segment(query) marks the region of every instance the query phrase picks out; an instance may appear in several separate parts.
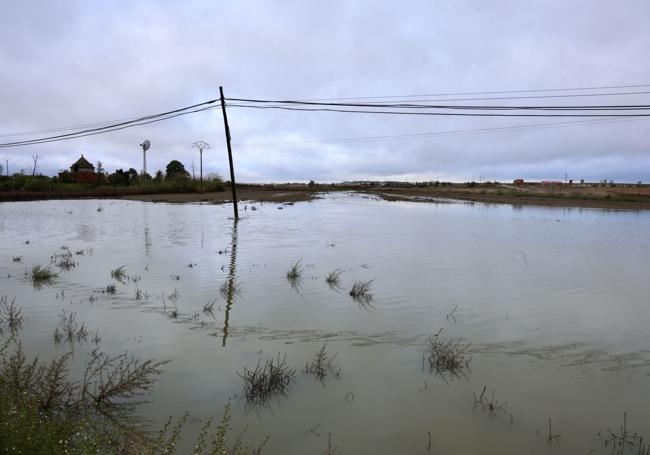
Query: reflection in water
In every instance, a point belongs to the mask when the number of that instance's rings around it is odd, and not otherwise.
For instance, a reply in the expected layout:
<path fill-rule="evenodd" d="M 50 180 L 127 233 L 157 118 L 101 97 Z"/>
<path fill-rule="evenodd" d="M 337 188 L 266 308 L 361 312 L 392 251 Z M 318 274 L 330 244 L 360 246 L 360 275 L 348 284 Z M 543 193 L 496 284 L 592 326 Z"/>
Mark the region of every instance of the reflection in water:
<path fill-rule="evenodd" d="M 144 204 L 143 210 L 144 230 L 144 240 L 145 252 L 146 256 L 151 257 L 151 245 L 152 245 L 150 237 L 149 227 L 148 204 Z"/>
<path fill-rule="evenodd" d="M 225 347 L 228 334 L 230 311 L 235 297 L 237 293 L 236 272 L 237 239 L 237 219 L 235 219 L 233 223 L 230 262 L 229 266 L 228 277 L 224 286 L 225 288 L 223 293 L 226 300 L 225 316 L 224 321 L 222 344 Z"/>

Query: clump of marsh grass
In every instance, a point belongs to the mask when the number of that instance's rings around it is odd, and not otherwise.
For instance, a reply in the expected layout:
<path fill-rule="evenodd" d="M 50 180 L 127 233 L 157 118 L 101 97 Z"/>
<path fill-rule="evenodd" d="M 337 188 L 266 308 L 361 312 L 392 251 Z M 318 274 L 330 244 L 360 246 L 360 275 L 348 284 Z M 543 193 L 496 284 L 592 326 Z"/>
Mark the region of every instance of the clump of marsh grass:
<path fill-rule="evenodd" d="M 14 263 L 18 263 L 23 261 L 22 260 L 23 256 L 12 256 L 12 259 Z"/>
<path fill-rule="evenodd" d="M 310 362 L 305 365 L 303 372 L 308 374 L 312 374 L 323 384 L 328 374 L 330 374 L 337 379 L 340 379 L 341 368 L 337 369 L 333 366 L 333 361 L 337 354 L 330 356 L 326 351 L 326 343 L 325 343 Z"/>
<path fill-rule="evenodd" d="M 290 283 L 298 281 L 302 279 L 302 275 L 303 269 L 302 258 L 301 260 L 291 263 L 291 266 L 287 272 L 287 279 Z"/>
<path fill-rule="evenodd" d="M 0 335 L 4 334 L 7 330 L 10 334 L 14 334 L 22 328 L 24 317 L 20 308 L 15 303 L 15 298 L 10 301 L 7 295 L 0 297 Z"/>
<path fill-rule="evenodd" d="M 31 274 L 30 272 L 29 277 L 34 287 L 39 288 L 45 285 L 52 284 L 54 280 L 58 275 L 48 267 L 44 267 L 37 265 L 32 267 Z"/>
<path fill-rule="evenodd" d="M 75 312 L 67 312 L 64 309 L 59 315 L 59 322 L 54 333 L 54 341 L 58 344 L 64 341 L 71 344 L 77 342 L 85 341 L 88 335 L 88 332 L 85 326 L 85 324 L 77 322 Z"/>
<path fill-rule="evenodd" d="M 111 270 L 111 277 L 116 280 L 122 283 L 126 282 L 127 275 L 126 270 L 126 266 L 124 265 Z"/>
<path fill-rule="evenodd" d="M 372 283 L 374 280 L 368 281 L 355 281 L 352 288 L 349 293 L 353 300 L 360 304 L 364 308 L 372 307 L 371 303 L 375 295 L 372 292 Z"/>
<path fill-rule="evenodd" d="M 437 333 L 429 338 L 427 347 L 423 357 L 423 364 L 428 362 L 429 370 L 438 374 L 443 377 L 445 373 L 452 377 L 457 377 L 465 374 L 465 370 L 469 368 L 471 360 L 469 353 L 470 342 L 464 343 L 460 340 L 445 339 L 441 336 L 442 328 Z"/>
<path fill-rule="evenodd" d="M 327 275 L 325 280 L 331 290 L 337 290 L 341 289 L 340 281 L 340 277 L 343 272 L 342 270 L 338 269 L 336 269 Z"/>
<path fill-rule="evenodd" d="M 244 395 L 249 406 L 254 407 L 267 407 L 272 399 L 284 396 L 289 392 L 291 384 L 294 382 L 295 370 L 291 369 L 286 362 L 286 354 L 282 358 L 278 352 L 277 358 L 266 358 L 263 363 L 260 358 L 255 367 L 251 371 L 245 366 L 242 373 L 237 372 L 237 374 L 243 381 L 243 385 Z"/>

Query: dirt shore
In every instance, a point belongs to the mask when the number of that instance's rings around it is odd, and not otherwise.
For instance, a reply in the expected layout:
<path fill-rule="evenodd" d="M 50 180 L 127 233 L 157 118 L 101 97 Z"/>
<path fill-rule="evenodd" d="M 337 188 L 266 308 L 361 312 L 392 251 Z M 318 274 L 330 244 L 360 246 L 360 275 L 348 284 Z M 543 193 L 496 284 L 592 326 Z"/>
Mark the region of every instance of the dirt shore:
<path fill-rule="evenodd" d="M 319 192 L 348 191 L 375 195 L 386 200 L 433 203 L 451 199 L 486 203 L 520 205 L 535 205 L 559 207 L 575 207 L 634 210 L 650 210 L 650 186 L 567 186 L 548 188 L 537 185 L 518 187 L 511 185 L 492 184 L 484 185 L 455 184 L 402 187 L 376 186 L 369 187 L 365 186 L 317 185 L 311 188 L 301 184 L 285 185 L 238 185 L 238 197 L 240 201 L 281 203 L 307 201 L 317 198 Z M 223 203 L 231 201 L 232 195 L 229 188 L 222 192 L 118 195 L 105 191 L 80 194 L 64 194 L 20 191 L 0 192 L 0 201 L 20 201 L 54 199 L 104 198 L 133 200 L 151 202 L 188 203 L 196 202 Z"/>
<path fill-rule="evenodd" d="M 641 190 L 622 188 L 615 188 L 555 189 L 551 190 L 529 189 L 519 189 L 511 187 L 493 188 L 473 188 L 461 186 L 449 188 L 432 187 L 418 188 L 388 188 L 363 190 L 363 192 L 376 195 L 386 200 L 397 201 L 429 202 L 442 202 L 451 199 L 475 202 L 518 205 L 536 205 L 558 207 L 574 207 L 595 208 L 619 210 L 650 210 L 650 195 L 645 187 Z"/>

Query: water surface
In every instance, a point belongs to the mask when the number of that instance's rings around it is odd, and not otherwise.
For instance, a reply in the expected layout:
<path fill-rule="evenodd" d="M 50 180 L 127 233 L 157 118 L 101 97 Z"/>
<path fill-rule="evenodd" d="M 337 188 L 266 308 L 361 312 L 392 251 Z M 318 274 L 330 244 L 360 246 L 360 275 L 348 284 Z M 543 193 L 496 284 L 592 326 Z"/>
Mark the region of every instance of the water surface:
<path fill-rule="evenodd" d="M 649 296 L 650 213 L 458 203 L 388 202 L 344 193 L 294 205 L 246 204 L 241 222 L 233 223 L 230 206 L 203 204 L 159 204 L 114 200 L 50 201 L 0 204 L 0 294 L 15 297 L 28 317 L 22 337 L 27 352 L 48 357 L 65 351 L 51 342 L 60 310 L 74 311 L 92 332 L 99 332 L 104 350 L 171 360 L 142 414 L 158 422 L 191 411 L 190 434 L 203 418 L 219 415 L 228 398 L 232 400 L 235 426 L 248 425 L 247 441 L 256 442 L 270 435 L 266 453 L 323 453 L 329 432 L 342 453 L 589 453 L 608 453 L 597 433 L 618 427 L 627 411 L 633 431 L 650 436 L 650 363 Z M 292 368 L 300 370 L 325 343 L 342 375 L 322 383 L 298 371 L 291 393 L 272 403 L 272 409 L 250 410 L 241 396 L 242 384 L 237 373 L 266 356 L 285 355 Z M 442 328 L 444 336 L 472 340 L 473 358 L 465 377 L 446 381 L 421 367 L 427 338 Z M 35 264 L 46 265 L 63 245 L 76 253 L 77 268 L 61 272 L 54 285 L 35 290 L 23 274 Z M 474 406 L 474 395 L 485 387 L 507 406 L 493 415 Z M 347 294 L 355 280 L 372 280 L 374 297 L 370 305 L 360 305 Z M 285 277 L 291 263 L 302 260 L 302 280 L 292 287 Z M 549 448 L 545 439 L 549 417 L 562 437 Z M 341 290 L 332 290 L 325 282 L 326 274 L 341 269 Z M 219 289 L 230 280 L 239 284 L 239 293 L 226 300 Z M 131 279 L 120 283 L 111 278 L 110 270 L 123 265 Z M 202 313 L 205 303 L 215 301 L 213 316 Z M 113 282 L 118 290 L 114 295 L 99 292 Z M 92 349 L 83 343 L 76 352 Z"/>

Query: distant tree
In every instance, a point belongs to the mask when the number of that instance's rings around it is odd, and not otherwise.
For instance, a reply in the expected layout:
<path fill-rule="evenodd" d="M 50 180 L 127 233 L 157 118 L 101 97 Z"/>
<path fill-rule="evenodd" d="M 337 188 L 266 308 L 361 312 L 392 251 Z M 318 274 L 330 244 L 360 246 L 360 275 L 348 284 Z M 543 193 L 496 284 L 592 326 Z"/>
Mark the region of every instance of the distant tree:
<path fill-rule="evenodd" d="M 129 182 L 133 182 L 137 180 L 138 178 L 138 172 L 133 168 L 129 168 L 129 169 L 126 173 L 127 179 L 128 177 Z"/>
<path fill-rule="evenodd" d="M 32 176 L 35 176 L 37 171 L 38 165 L 39 155 L 37 154 L 33 154 L 32 157 L 33 165 L 31 166 L 32 168 Z"/>
<path fill-rule="evenodd" d="M 187 178 L 189 177 L 189 173 L 186 170 L 184 166 L 180 161 L 176 160 L 172 160 L 166 167 L 166 179 Z"/>
<path fill-rule="evenodd" d="M 99 174 L 104 174 L 105 170 L 101 161 L 98 161 L 97 164 L 96 169 L 96 173 Z"/>
<path fill-rule="evenodd" d="M 127 174 L 122 169 L 118 169 L 113 173 L 108 176 L 108 182 L 113 185 L 119 185 L 128 186 L 130 182 Z"/>
<path fill-rule="evenodd" d="M 164 178 L 163 172 L 160 170 L 157 170 L 153 179 L 154 181 L 159 182 L 163 180 Z"/>
<path fill-rule="evenodd" d="M 314 180 L 310 180 L 310 182 L 308 184 L 309 188 L 314 188 L 316 186 L 316 182 L 315 184 Z"/>
<path fill-rule="evenodd" d="M 0 164 L 0 176 L 3 174 L 4 168 L 2 164 Z"/>

